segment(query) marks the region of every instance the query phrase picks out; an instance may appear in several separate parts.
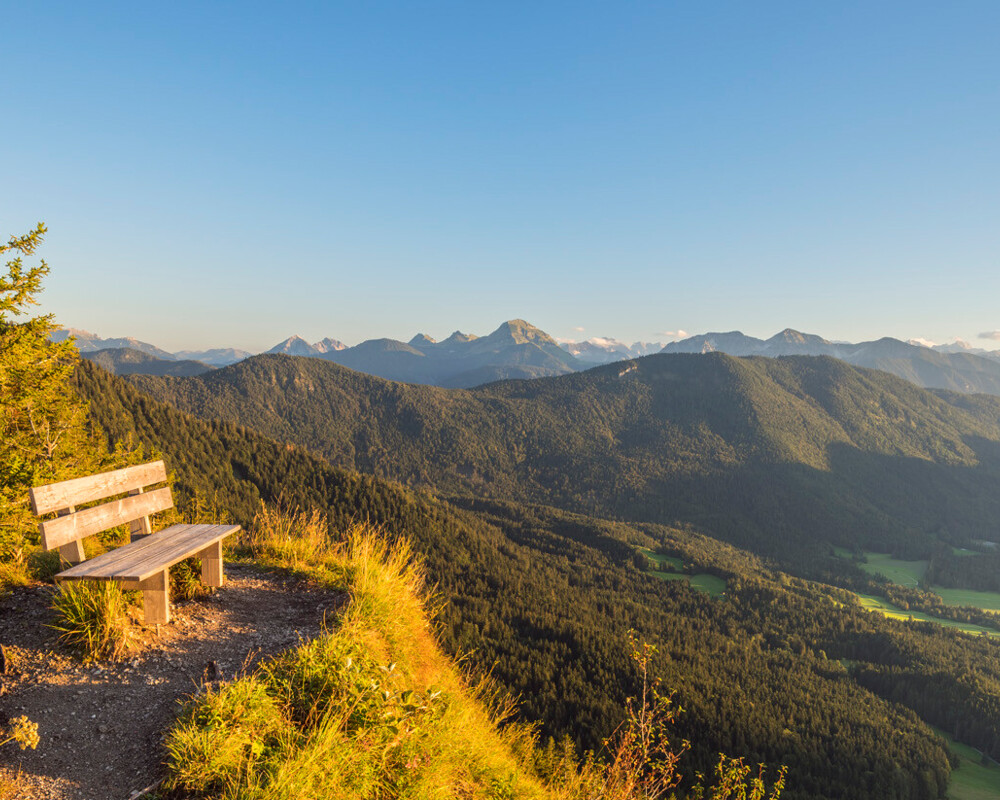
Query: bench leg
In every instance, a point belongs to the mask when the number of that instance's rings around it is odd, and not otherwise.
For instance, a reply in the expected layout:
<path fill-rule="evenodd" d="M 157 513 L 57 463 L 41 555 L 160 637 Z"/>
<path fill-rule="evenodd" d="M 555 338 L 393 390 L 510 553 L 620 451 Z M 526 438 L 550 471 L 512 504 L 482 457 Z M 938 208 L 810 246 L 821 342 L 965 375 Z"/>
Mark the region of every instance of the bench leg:
<path fill-rule="evenodd" d="M 205 585 L 213 587 L 223 587 L 224 579 L 222 542 L 218 541 L 196 554 L 201 559 L 202 571 L 202 580 Z"/>
<path fill-rule="evenodd" d="M 169 606 L 169 581 L 168 570 L 164 570 L 139 584 L 143 594 L 144 622 L 147 625 L 168 623 L 170 619 Z"/>
<path fill-rule="evenodd" d="M 81 540 L 75 540 L 59 547 L 58 551 L 62 560 L 73 565 L 83 562 L 86 558 Z"/>

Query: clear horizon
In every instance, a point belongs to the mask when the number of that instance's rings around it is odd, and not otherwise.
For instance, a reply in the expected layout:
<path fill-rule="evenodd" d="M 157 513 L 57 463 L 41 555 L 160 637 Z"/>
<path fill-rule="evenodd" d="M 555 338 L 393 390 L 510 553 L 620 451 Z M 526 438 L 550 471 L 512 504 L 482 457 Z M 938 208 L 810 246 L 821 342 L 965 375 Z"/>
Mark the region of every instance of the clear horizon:
<path fill-rule="evenodd" d="M 0 196 L 1 236 L 19 235 L 44 220 L 50 231 L 41 253 L 53 269 L 40 300 L 61 324 L 110 338 L 131 336 L 174 352 L 228 346 L 259 352 L 296 333 L 311 342 L 330 336 L 352 344 L 371 338 L 445 337 L 456 329 L 483 335 L 508 318 L 523 318 L 559 339 L 664 340 L 664 332 L 740 331 L 764 339 L 787 327 L 837 340 L 923 339 L 997 349 L 979 334 L 1000 330 L 997 229 L 1000 190 L 1000 4 L 981 1 L 948 6 L 927 2 L 806 6 L 790 2 L 635 4 L 562 3 L 286 4 L 23 4 L 7 9 L 8 36 L 0 60 L 7 82 L 0 91 L 11 120 L 0 135 L 5 190 Z"/>

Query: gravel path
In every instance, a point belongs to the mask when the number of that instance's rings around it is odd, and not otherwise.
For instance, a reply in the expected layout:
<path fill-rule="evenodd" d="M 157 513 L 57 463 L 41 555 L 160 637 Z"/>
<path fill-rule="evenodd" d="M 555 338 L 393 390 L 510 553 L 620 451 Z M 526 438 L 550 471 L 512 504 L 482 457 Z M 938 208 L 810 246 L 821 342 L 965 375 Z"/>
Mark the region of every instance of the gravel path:
<path fill-rule="evenodd" d="M 252 667 L 259 659 L 319 634 L 324 615 L 336 613 L 346 598 L 292 578 L 239 565 L 227 565 L 227 586 L 207 598 L 175 605 L 170 624 L 146 633 L 142 643 L 126 661 L 85 666 L 61 647 L 51 627 L 51 586 L 37 586 L 19 590 L 0 604 L 0 643 L 6 656 L 6 674 L 0 674 L 0 721 L 23 715 L 38 723 L 41 742 L 36 750 L 21 751 L 12 743 L 0 747 L 0 770 L 21 774 L 25 800 L 126 800 L 135 792 L 156 783 L 163 775 L 162 735 L 177 712 L 179 702 L 220 673 L 225 680 Z"/>

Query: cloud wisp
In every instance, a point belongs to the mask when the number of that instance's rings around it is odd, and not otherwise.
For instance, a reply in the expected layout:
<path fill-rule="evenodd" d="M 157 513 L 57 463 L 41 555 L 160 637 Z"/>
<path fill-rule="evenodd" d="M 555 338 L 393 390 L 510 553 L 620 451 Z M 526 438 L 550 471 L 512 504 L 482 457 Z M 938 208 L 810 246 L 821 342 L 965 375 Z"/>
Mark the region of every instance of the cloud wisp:
<path fill-rule="evenodd" d="M 979 333 L 977 338 L 996 341 L 1000 341 L 1000 330 L 993 330 Z"/>

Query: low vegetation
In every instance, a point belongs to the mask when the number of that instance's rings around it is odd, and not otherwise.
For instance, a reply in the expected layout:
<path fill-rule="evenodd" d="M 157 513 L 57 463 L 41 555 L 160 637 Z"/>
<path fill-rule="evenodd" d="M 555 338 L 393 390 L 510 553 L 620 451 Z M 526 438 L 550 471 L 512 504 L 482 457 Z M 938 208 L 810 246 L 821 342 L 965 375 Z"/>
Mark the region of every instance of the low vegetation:
<path fill-rule="evenodd" d="M 305 574 L 328 587 L 350 592 L 350 603 L 322 636 L 266 663 L 259 671 L 213 689 L 190 702 L 167 737 L 169 788 L 202 798 L 392 797 L 397 798 L 547 798 L 551 800 L 630 800 L 677 797 L 778 799 L 785 778 L 780 772 L 771 788 L 739 760 L 721 759 L 710 786 L 690 784 L 681 796 L 674 793 L 683 780 L 677 764 L 685 748 L 671 749 L 669 727 L 678 709 L 648 681 L 646 669 L 652 649 L 633 644 L 644 678 L 639 701 L 610 745 L 605 762 L 591 755 L 578 761 L 571 746 L 539 750 L 535 728 L 510 721 L 514 704 L 488 680 L 473 681 L 437 648 L 428 618 L 435 602 L 425 593 L 423 573 L 404 539 L 392 544 L 368 525 L 353 525 L 337 541 L 328 538 L 326 520 L 317 513 L 289 515 L 264 507 L 246 542 L 259 563 Z"/>
<path fill-rule="evenodd" d="M 86 660 L 103 659 L 118 660 L 127 653 L 134 636 L 134 626 L 130 613 L 135 601 L 117 583 L 109 581 L 68 581 L 60 584 L 53 598 L 53 606 L 56 616 L 53 626 L 59 633 L 62 641 Z"/>
<path fill-rule="evenodd" d="M 888 602 L 877 596 L 858 593 L 856 597 L 862 608 L 880 613 L 888 618 L 914 622 L 928 622 L 975 635 L 1000 636 L 1000 630 L 993 628 L 936 617 L 917 610 L 905 610 Z"/>

